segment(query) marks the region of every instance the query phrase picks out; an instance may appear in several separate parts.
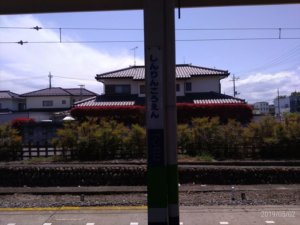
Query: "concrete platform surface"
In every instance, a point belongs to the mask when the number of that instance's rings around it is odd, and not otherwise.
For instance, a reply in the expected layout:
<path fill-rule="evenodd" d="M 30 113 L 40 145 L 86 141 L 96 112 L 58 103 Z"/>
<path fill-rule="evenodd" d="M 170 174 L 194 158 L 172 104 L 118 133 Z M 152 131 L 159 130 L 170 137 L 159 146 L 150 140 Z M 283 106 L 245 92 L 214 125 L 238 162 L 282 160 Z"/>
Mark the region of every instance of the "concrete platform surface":
<path fill-rule="evenodd" d="M 0 225 L 103 225 L 147 225 L 147 214 L 146 207 L 103 207 L 85 208 L 75 207 L 73 208 L 60 208 L 44 209 L 40 208 L 32 209 L 0 209 Z M 298 225 L 300 220 L 300 205 L 296 206 L 220 206 L 208 207 L 204 206 L 196 207 L 182 207 L 180 210 L 180 217 L 181 225 L 223 225 L 227 224 L 232 225 L 262 225 L 266 224 L 287 225 Z"/>

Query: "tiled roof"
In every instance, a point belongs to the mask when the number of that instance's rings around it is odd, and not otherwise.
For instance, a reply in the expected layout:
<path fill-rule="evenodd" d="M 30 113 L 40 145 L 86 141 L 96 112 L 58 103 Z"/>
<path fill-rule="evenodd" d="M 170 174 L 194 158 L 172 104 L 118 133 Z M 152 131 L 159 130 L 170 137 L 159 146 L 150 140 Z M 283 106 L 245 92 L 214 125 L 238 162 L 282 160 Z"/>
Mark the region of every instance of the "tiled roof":
<path fill-rule="evenodd" d="M 47 96 L 70 96 L 71 94 L 63 89 L 58 87 L 59 88 L 52 87 L 54 88 L 48 88 L 31 92 L 23 94 L 21 95 L 24 97 L 30 97 Z"/>
<path fill-rule="evenodd" d="M 84 88 L 83 87 L 81 91 L 81 88 L 66 88 L 68 89 L 63 89 L 68 92 L 72 95 L 81 96 L 79 95 L 88 96 L 96 96 L 97 94 Z"/>
<path fill-rule="evenodd" d="M 194 76 L 222 76 L 226 77 L 230 75 L 228 71 L 210 68 L 195 66 L 187 64 L 179 64 L 181 65 L 176 65 L 176 78 L 179 79 L 186 79 L 190 78 Z M 134 80 L 144 80 L 145 78 L 145 67 L 143 66 L 132 66 L 132 67 L 101 74 L 97 74 L 96 77 L 97 80 L 106 79 L 117 79 L 130 78 Z"/>
<path fill-rule="evenodd" d="M 123 101 L 107 102 L 96 102 L 95 100 L 92 100 L 82 103 L 76 105 L 76 107 L 85 107 L 89 106 L 87 107 L 102 106 L 131 106 L 135 105 L 135 102 L 133 101 Z"/>
<path fill-rule="evenodd" d="M 199 100 L 195 99 L 194 102 L 194 104 L 230 104 L 245 103 L 241 100 L 237 99 L 203 99 Z"/>
<path fill-rule="evenodd" d="M 74 104 L 75 107 L 97 106 L 122 106 L 139 105 L 144 104 L 139 102 L 142 100 L 144 102 L 144 98 L 140 98 L 136 95 L 127 95 L 117 96 L 103 95 L 99 95 L 99 96 L 86 99 L 76 102 Z"/>
<path fill-rule="evenodd" d="M 48 88 L 31 92 L 23 94 L 20 96 L 27 97 L 34 97 L 51 96 L 79 96 L 81 95 L 81 91 L 80 88 L 63 89 L 63 88 L 58 87 L 54 87 L 52 88 Z M 97 94 L 85 89 L 82 89 L 82 95 L 85 96 L 92 96 Z"/>
<path fill-rule="evenodd" d="M 138 97 L 138 95 L 112 96 L 114 95 L 99 95 L 99 96 L 83 100 L 75 103 L 74 105 L 75 107 L 98 106 L 119 106 L 140 105 L 145 105 L 145 97 Z M 177 103 L 183 103 L 206 104 L 232 104 L 245 103 L 245 101 L 241 99 L 235 98 L 231 96 L 226 95 L 214 92 L 204 92 L 202 93 L 189 93 L 184 96 L 177 96 Z"/>
<path fill-rule="evenodd" d="M 17 94 L 10 91 L 0 91 L 0 99 L 24 99 L 22 98 Z"/>

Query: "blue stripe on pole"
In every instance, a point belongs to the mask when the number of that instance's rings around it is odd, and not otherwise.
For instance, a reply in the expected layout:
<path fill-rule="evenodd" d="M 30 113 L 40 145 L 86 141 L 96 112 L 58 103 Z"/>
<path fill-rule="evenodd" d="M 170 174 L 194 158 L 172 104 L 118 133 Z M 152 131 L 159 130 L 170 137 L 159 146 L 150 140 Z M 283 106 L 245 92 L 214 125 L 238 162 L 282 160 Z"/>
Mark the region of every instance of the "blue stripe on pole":
<path fill-rule="evenodd" d="M 164 142 L 164 130 L 162 129 L 148 129 L 148 137 L 147 135 L 148 141 L 148 166 L 164 166 L 165 164 Z"/>

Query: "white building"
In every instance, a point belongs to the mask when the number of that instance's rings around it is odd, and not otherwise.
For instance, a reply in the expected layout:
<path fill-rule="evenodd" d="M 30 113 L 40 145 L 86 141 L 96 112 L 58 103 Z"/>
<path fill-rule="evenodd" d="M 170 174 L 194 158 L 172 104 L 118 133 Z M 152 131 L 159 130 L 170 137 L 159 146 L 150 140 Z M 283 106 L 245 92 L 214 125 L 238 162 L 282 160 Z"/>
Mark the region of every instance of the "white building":
<path fill-rule="evenodd" d="M 270 109 L 269 104 L 268 102 L 257 102 L 253 104 L 255 114 L 263 115 L 268 114 L 270 113 Z"/>
<path fill-rule="evenodd" d="M 0 118 L 0 122 L 7 122 L 20 117 L 32 118 L 36 121 L 39 121 L 52 119 L 54 114 L 58 112 L 58 113 L 64 111 L 69 110 L 76 101 L 78 101 L 96 96 L 97 94 L 86 89 L 82 88 L 75 88 L 65 89 L 58 87 L 54 87 L 52 88 L 48 88 L 35 91 L 27 93 L 20 95 L 26 102 L 26 112 L 22 113 L 15 113 L 5 118 Z"/>
<path fill-rule="evenodd" d="M 228 95 L 221 94 L 221 87 L 220 80 L 229 76 L 229 71 L 202 67 L 187 64 L 176 65 L 176 87 L 177 103 L 210 104 L 226 104 L 245 103 L 245 101 Z M 104 90 L 105 94 L 76 103 L 75 107 L 96 106 L 123 105 L 145 105 L 145 66 L 132 66 L 130 67 L 97 75 L 96 80 L 104 84 Z"/>
<path fill-rule="evenodd" d="M 28 111 L 48 111 L 46 112 L 60 111 L 70 109 L 74 102 L 95 96 L 97 95 L 90 91 L 83 88 L 64 89 L 59 87 L 48 88 L 27 93 L 20 95 L 26 99 L 26 107 Z"/>

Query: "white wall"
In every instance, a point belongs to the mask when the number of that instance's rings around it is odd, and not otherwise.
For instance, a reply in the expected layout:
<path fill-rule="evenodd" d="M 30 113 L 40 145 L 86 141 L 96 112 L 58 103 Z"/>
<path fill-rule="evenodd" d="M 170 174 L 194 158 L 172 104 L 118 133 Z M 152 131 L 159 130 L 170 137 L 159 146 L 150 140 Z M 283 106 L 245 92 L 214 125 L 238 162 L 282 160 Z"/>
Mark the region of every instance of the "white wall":
<path fill-rule="evenodd" d="M 185 92 L 185 82 L 191 82 L 192 84 L 192 91 L 189 93 L 202 92 L 211 92 L 211 91 L 215 92 L 220 93 L 220 78 L 211 76 L 209 77 L 192 77 L 191 79 L 185 80 L 176 80 L 176 84 L 180 84 L 180 91 L 176 93 L 178 97 L 179 96 L 184 96 Z M 130 79 L 112 79 L 110 80 L 106 80 L 104 81 L 104 85 L 118 85 L 116 84 L 125 85 L 131 85 L 131 94 L 137 94 L 144 97 L 146 95 L 140 95 L 139 92 L 139 86 L 146 83 L 143 81 L 137 81 Z"/>
<path fill-rule="evenodd" d="M 18 111 L 19 109 L 19 103 L 21 103 L 23 102 L 15 99 L 14 100 L 10 99 L 0 99 L 1 107 L 1 109 L 8 109 L 14 111 Z M 24 101 L 23 103 L 25 103 Z"/>
<path fill-rule="evenodd" d="M 258 102 L 254 103 L 254 109 L 259 111 L 259 113 L 264 114 L 268 114 L 269 112 L 269 106 L 268 102 Z"/>
<path fill-rule="evenodd" d="M 65 97 L 57 96 L 50 96 L 46 97 L 26 97 L 26 109 L 37 109 L 46 108 L 44 109 L 51 108 L 67 108 L 71 107 L 71 97 L 69 96 L 63 96 Z M 53 101 L 53 106 L 43 106 L 43 101 Z M 62 104 L 62 100 L 66 100 L 66 104 Z"/>

